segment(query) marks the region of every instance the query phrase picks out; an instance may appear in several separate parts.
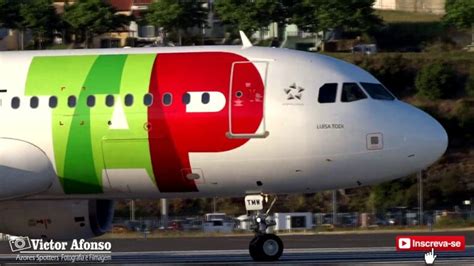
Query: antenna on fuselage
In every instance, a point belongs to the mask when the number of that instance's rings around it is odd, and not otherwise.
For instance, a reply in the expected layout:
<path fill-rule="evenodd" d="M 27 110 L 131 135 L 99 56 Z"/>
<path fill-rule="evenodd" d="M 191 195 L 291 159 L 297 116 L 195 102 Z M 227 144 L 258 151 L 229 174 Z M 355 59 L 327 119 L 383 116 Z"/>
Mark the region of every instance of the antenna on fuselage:
<path fill-rule="evenodd" d="M 252 47 L 253 46 L 251 42 L 244 32 L 242 31 L 240 31 L 240 35 L 242 43 L 243 49 Z"/>

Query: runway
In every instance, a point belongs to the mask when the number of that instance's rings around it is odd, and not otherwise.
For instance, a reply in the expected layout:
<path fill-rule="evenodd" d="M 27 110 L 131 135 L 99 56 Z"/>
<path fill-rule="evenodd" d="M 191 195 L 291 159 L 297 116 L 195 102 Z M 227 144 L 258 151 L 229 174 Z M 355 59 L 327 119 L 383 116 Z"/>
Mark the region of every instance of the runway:
<path fill-rule="evenodd" d="M 424 263 L 423 259 L 424 253 L 416 252 L 397 252 L 392 248 L 363 248 L 357 249 L 344 248 L 340 249 L 290 249 L 285 251 L 278 264 L 292 264 L 296 263 L 315 264 L 359 263 L 363 264 L 372 263 Z M 253 263 L 249 255 L 247 250 L 210 250 L 206 251 L 151 252 L 119 253 L 114 253 L 112 263 L 117 264 L 154 263 L 161 262 L 159 263 L 216 264 L 244 264 Z M 438 253 L 436 263 L 457 264 L 463 264 L 470 265 L 474 264 L 474 247 L 470 247 L 463 253 L 453 252 Z"/>
<path fill-rule="evenodd" d="M 341 263 L 360 264 L 424 264 L 423 258 L 424 252 L 395 252 L 395 236 L 400 235 L 462 235 L 466 237 L 467 249 L 463 252 L 438 252 L 436 264 L 453 264 L 474 265 L 474 232 L 470 231 L 458 232 L 440 232 L 424 233 L 414 232 L 392 233 L 373 233 L 362 234 L 356 233 L 346 234 L 282 235 L 285 246 L 285 251 L 278 264 L 337 264 Z M 254 263 L 248 254 L 247 246 L 251 236 L 229 236 L 227 237 L 197 237 L 133 239 L 100 239 L 112 242 L 112 260 L 105 263 L 118 265 L 163 263 L 168 264 L 250 264 Z M 16 255 L 10 251 L 8 242 L 0 242 L 0 264 L 16 263 Z"/>

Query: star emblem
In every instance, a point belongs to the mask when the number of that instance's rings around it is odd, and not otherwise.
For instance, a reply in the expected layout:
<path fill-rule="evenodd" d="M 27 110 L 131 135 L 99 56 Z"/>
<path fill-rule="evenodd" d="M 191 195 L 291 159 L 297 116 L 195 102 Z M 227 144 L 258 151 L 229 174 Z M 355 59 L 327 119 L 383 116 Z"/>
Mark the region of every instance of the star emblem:
<path fill-rule="evenodd" d="M 287 96 L 287 100 L 301 100 L 303 96 L 303 93 L 305 89 L 303 87 L 299 86 L 298 87 L 296 83 L 294 83 L 287 88 L 284 89 L 284 90 Z"/>

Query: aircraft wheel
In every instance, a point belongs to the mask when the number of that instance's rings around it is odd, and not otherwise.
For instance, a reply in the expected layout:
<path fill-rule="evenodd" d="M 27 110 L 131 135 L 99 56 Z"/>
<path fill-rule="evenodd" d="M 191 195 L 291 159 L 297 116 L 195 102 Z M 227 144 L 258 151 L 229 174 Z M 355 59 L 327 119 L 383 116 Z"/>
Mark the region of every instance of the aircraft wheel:
<path fill-rule="evenodd" d="M 283 252 L 283 243 L 279 237 L 273 234 L 266 234 L 257 236 L 250 242 L 249 247 L 249 252 L 254 261 L 275 261 L 279 259 Z"/>

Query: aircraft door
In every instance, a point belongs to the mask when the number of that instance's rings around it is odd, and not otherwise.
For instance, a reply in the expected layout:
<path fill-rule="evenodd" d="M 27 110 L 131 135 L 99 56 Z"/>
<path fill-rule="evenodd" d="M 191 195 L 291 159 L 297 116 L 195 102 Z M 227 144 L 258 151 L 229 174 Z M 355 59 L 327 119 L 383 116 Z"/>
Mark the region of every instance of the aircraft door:
<path fill-rule="evenodd" d="M 229 98 L 229 127 L 228 138 L 264 138 L 270 134 L 266 131 L 265 122 L 265 94 L 268 62 L 255 62 L 245 61 L 243 62 L 234 62 L 232 66 L 231 74 Z"/>

